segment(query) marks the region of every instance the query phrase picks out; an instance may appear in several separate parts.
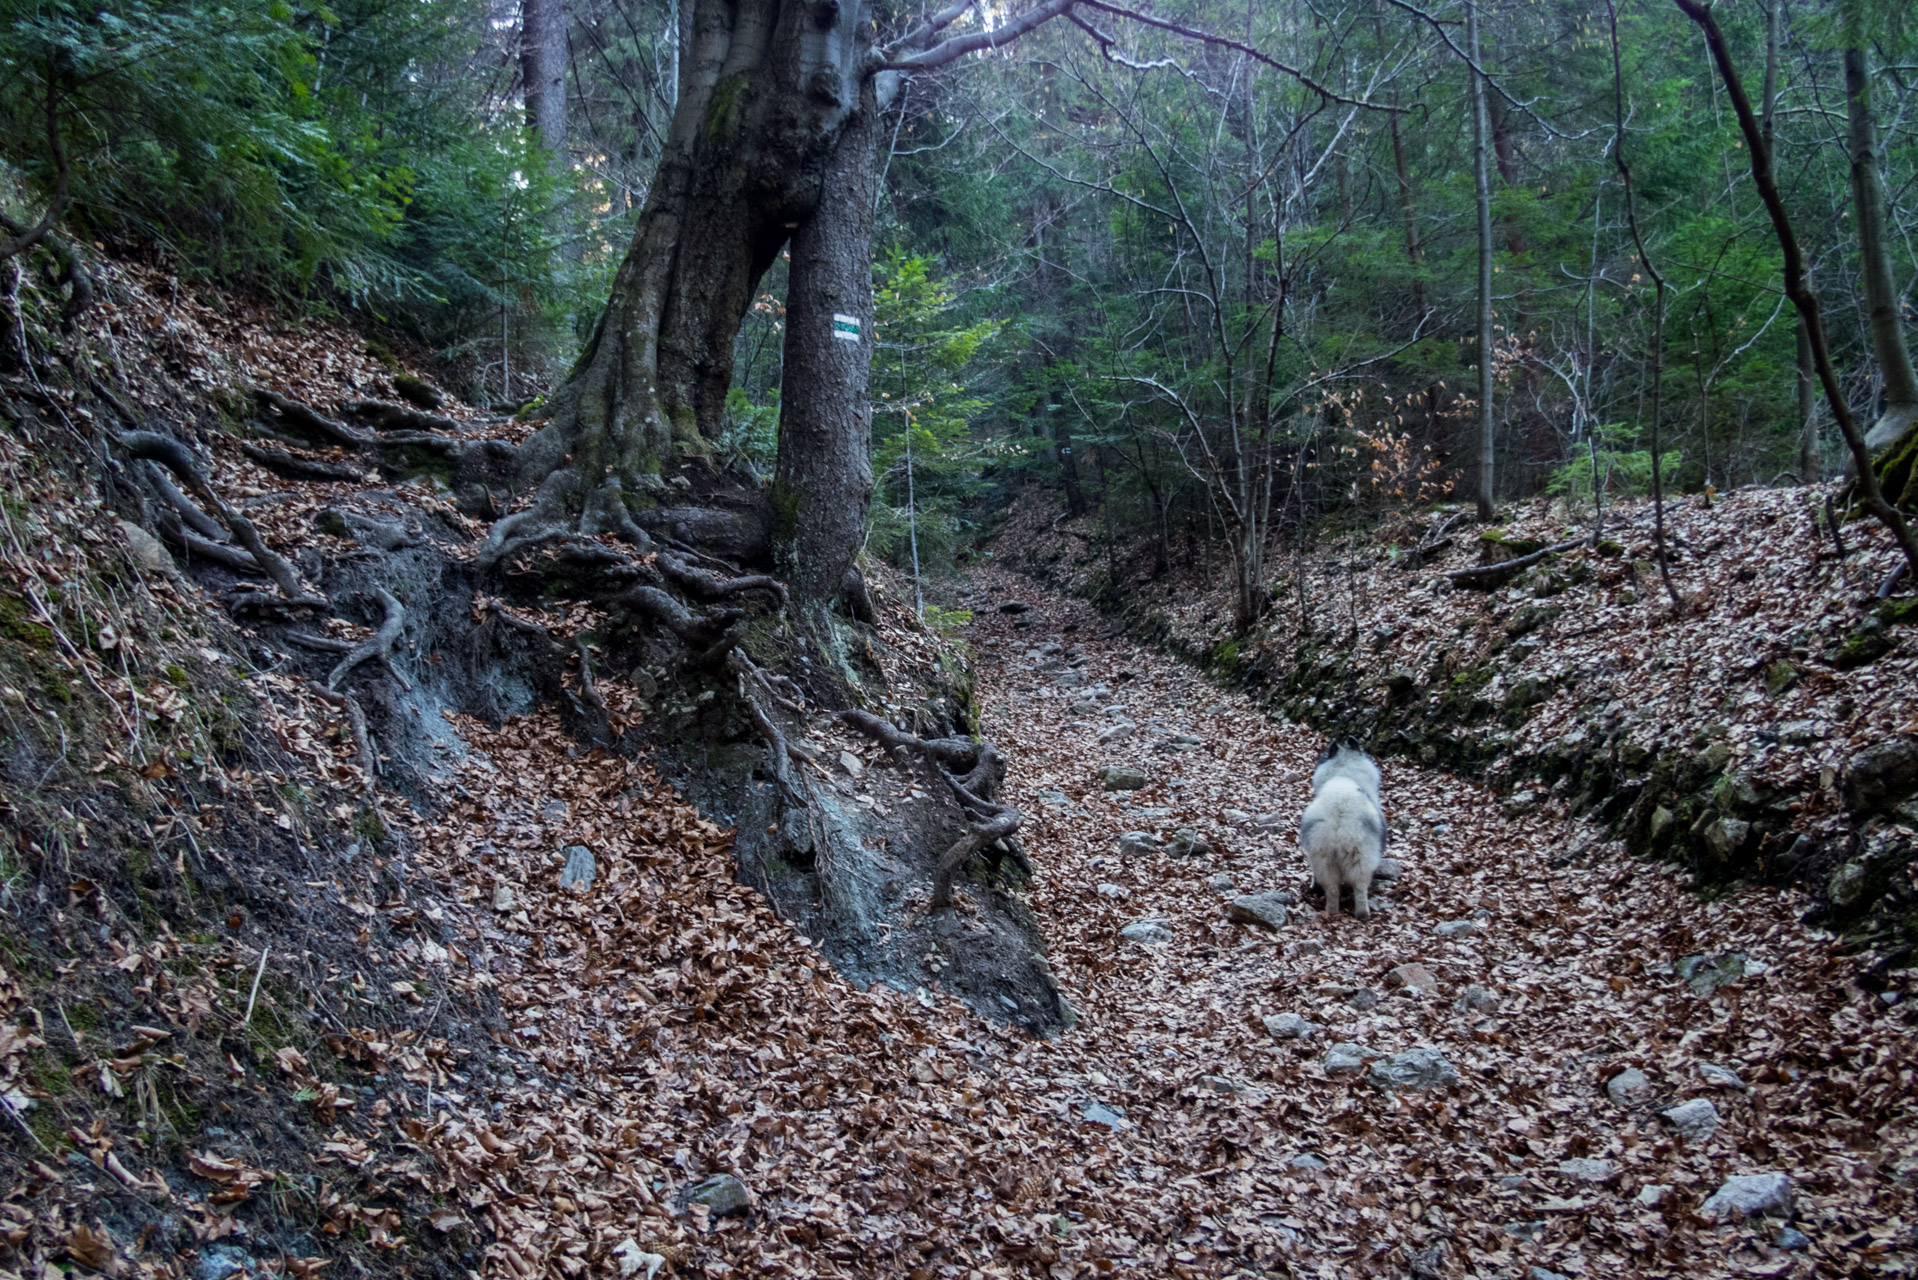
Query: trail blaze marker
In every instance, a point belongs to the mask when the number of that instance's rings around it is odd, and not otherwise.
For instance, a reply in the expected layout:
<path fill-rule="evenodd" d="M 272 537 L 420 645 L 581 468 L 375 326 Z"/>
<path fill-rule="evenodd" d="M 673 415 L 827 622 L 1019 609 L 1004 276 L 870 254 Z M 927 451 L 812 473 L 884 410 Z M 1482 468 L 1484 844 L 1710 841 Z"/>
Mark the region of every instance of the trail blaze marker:
<path fill-rule="evenodd" d="M 833 317 L 833 333 L 835 338 L 853 342 L 860 341 L 861 323 L 858 317 L 836 312 Z"/>

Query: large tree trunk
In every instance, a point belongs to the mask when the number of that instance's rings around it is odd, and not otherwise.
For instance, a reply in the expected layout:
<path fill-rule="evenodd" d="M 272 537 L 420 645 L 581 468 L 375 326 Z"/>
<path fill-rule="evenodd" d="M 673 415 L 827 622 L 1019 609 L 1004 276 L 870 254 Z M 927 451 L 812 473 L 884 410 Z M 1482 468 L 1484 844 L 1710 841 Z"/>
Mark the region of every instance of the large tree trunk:
<path fill-rule="evenodd" d="M 1495 511 L 1493 384 L 1492 229 L 1487 151 L 1489 129 L 1483 77 L 1474 70 L 1469 72 L 1479 259 L 1477 288 L 1479 468 L 1475 513 L 1482 524 L 1493 520 Z M 1474 64 L 1481 66 L 1477 0 L 1468 0 L 1466 7 L 1468 55 Z"/>
<path fill-rule="evenodd" d="M 863 542 L 873 482 L 870 461 L 870 376 L 873 317 L 871 244 L 876 187 L 877 102 L 871 77 L 860 88 L 860 106 L 841 136 L 815 209 L 792 239 L 776 474 L 773 492 L 775 564 L 797 601 L 816 608 L 832 601 Z"/>
<path fill-rule="evenodd" d="M 567 39 L 567 0 L 521 0 L 521 66 L 524 103 L 528 127 L 534 131 L 541 147 L 549 153 L 549 163 L 558 165 L 566 143 L 568 106 L 566 81 Z"/>
<path fill-rule="evenodd" d="M 1885 228 L 1886 205 L 1870 101 L 1870 73 L 1862 42 L 1854 42 L 1843 54 L 1851 155 L 1851 176 L 1863 281 L 1874 348 L 1880 368 L 1884 395 L 1884 413 L 1866 436 L 1867 447 L 1875 452 L 1893 444 L 1918 424 L 1918 382 L 1903 332 L 1901 298 L 1893 280 Z"/>
<path fill-rule="evenodd" d="M 845 132 L 861 105 L 872 13 L 870 0 L 797 4 L 771 0 L 686 0 L 677 104 L 654 183 L 601 319 L 573 371 L 552 399 L 553 420 L 522 450 L 522 478 L 541 487 L 533 509 L 496 524 L 492 555 L 529 527 L 573 521 L 584 532 L 635 532 L 630 509 L 637 488 L 657 487 L 660 467 L 673 456 L 705 456 L 731 382 L 733 341 L 759 280 L 787 240 L 813 217 Z"/>

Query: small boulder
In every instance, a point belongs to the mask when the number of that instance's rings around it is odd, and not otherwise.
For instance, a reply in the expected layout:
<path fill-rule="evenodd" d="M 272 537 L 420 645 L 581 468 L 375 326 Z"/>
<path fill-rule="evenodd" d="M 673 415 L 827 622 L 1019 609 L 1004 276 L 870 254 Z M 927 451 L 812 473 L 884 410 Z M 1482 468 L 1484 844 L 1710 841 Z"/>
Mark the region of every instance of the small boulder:
<path fill-rule="evenodd" d="M 1636 1203 L 1647 1208 L 1655 1208 L 1662 1204 L 1664 1199 L 1674 1188 L 1668 1184 L 1645 1184 L 1634 1198 Z"/>
<path fill-rule="evenodd" d="M 1132 831 L 1121 834 L 1117 848 L 1120 855 L 1129 857 L 1146 856 L 1162 852 L 1163 844 L 1156 835 L 1145 831 Z"/>
<path fill-rule="evenodd" d="M 1127 791 L 1140 789 L 1146 785 L 1146 776 L 1142 770 L 1132 766 L 1106 766 L 1098 771 L 1098 779 L 1102 789 L 1110 791 Z"/>
<path fill-rule="evenodd" d="M 1376 1007 L 1380 1002 L 1380 998 L 1377 992 L 1368 987 L 1361 987 L 1349 993 L 1345 998 L 1345 1003 L 1355 1010 L 1362 1012 L 1368 1011 Z"/>
<path fill-rule="evenodd" d="M 1056 791 L 1041 791 L 1035 797 L 1038 803 L 1048 808 L 1062 809 L 1070 807 L 1072 802 L 1069 796 L 1062 792 Z"/>
<path fill-rule="evenodd" d="M 1329 1047 L 1323 1057 L 1321 1063 L 1322 1069 L 1329 1075 L 1357 1074 L 1363 1069 L 1368 1054 L 1363 1046 L 1350 1042 L 1340 1042 Z"/>
<path fill-rule="evenodd" d="M 1735 1071 L 1721 1065 L 1709 1063 L 1700 1063 L 1699 1072 L 1706 1082 L 1716 1088 L 1729 1089 L 1742 1092 L 1747 1090 L 1747 1086 Z"/>
<path fill-rule="evenodd" d="M 1462 996 L 1462 1000 L 1467 1009 L 1476 1012 L 1489 1014 L 1497 1011 L 1499 1004 L 1497 993 L 1481 985 L 1473 984 L 1467 986 Z"/>
<path fill-rule="evenodd" d="M 509 912 L 515 909 L 517 905 L 516 896 L 511 886 L 502 884 L 495 887 L 491 904 L 496 912 Z"/>
<path fill-rule="evenodd" d="M 1130 721 L 1119 721 L 1100 732 L 1096 739 L 1097 743 L 1103 745 L 1122 740 L 1132 735 L 1136 729 L 1136 725 Z"/>
<path fill-rule="evenodd" d="M 248 1271 L 252 1260 L 245 1250 L 229 1244 L 212 1244 L 200 1250 L 198 1260 L 193 1270 L 194 1280 L 225 1280 Z M 41 1270 L 44 1275 L 58 1270 L 49 1264 Z"/>
<path fill-rule="evenodd" d="M 1609 1160 L 1580 1157 L 1562 1160 L 1557 1167 L 1560 1174 L 1578 1181 L 1602 1184 L 1610 1181 L 1618 1174 L 1618 1166 Z"/>
<path fill-rule="evenodd" d="M 682 1190 L 676 1198 L 676 1205 L 682 1213 L 697 1205 L 704 1205 L 714 1219 L 744 1213 L 750 1208 L 751 1198 L 748 1189 L 740 1179 L 729 1173 L 709 1177 Z"/>
<path fill-rule="evenodd" d="M 596 860 L 590 849 L 582 845 L 569 845 L 563 851 L 567 859 L 560 875 L 560 887 L 582 892 L 589 890 L 596 876 Z"/>
<path fill-rule="evenodd" d="M 1841 909 L 1855 906 L 1864 898 L 1868 887 L 1869 870 L 1864 860 L 1854 859 L 1842 864 L 1833 871 L 1827 889 L 1829 899 L 1832 905 Z"/>
<path fill-rule="evenodd" d="M 1744 953 L 1729 952 L 1710 956 L 1700 954 L 1682 957 L 1673 966 L 1674 973 L 1686 982 L 1699 997 L 1708 997 L 1720 988 L 1743 978 L 1747 972 L 1747 957 Z"/>
<path fill-rule="evenodd" d="M 1236 890 L 1236 882 L 1234 876 L 1228 872 L 1216 872 L 1209 876 L 1206 882 L 1208 889 L 1218 892 L 1230 893 Z"/>
<path fill-rule="evenodd" d="M 1282 830 L 1288 824 L 1281 813 L 1273 812 L 1259 816 L 1254 819 L 1254 825 L 1261 830 L 1270 831 Z"/>
<path fill-rule="evenodd" d="M 1789 1217 L 1792 1211 L 1794 1195 L 1791 1180 L 1786 1174 L 1777 1171 L 1755 1174 L 1730 1176 L 1701 1206 L 1700 1214 L 1707 1219 L 1720 1222 L 1764 1216 Z"/>
<path fill-rule="evenodd" d="M 1397 966 L 1388 972 L 1385 981 L 1387 987 L 1425 993 L 1436 992 L 1438 985 L 1436 977 L 1423 965 L 1416 963 L 1408 963 Z"/>
<path fill-rule="evenodd" d="M 854 778 L 862 777 L 867 767 L 860 757 L 849 751 L 841 751 L 838 756 L 838 762 L 843 770 L 850 776 Z"/>
<path fill-rule="evenodd" d="M 1115 901 L 1123 901 L 1131 897 L 1131 891 L 1124 886 L 1109 882 L 1097 884 L 1095 891 L 1100 897 Z"/>
<path fill-rule="evenodd" d="M 1613 1103 L 1622 1107 L 1634 1105 L 1649 1095 L 1652 1089 L 1652 1081 L 1646 1073 L 1635 1067 L 1628 1067 L 1610 1079 L 1605 1086 L 1606 1093 Z"/>
<path fill-rule="evenodd" d="M 1899 738 L 1878 743 L 1852 757 L 1845 771 L 1845 793 L 1848 806 L 1853 813 L 1861 813 L 1889 806 L 1918 792 L 1918 740 Z"/>
<path fill-rule="evenodd" d="M 1154 946 L 1170 943 L 1174 936 L 1167 922 L 1153 919 L 1135 921 L 1123 927 L 1120 931 L 1120 936 L 1130 942 L 1145 946 Z"/>
<path fill-rule="evenodd" d="M 555 799 L 547 801 L 542 807 L 540 817 L 541 822 L 550 826 L 562 825 L 568 820 L 570 809 L 565 801 Z"/>
<path fill-rule="evenodd" d="M 1233 922 L 1273 929 L 1283 928 L 1290 922 L 1286 904 L 1280 900 L 1275 891 L 1233 897 L 1226 905 L 1226 914 Z"/>
<path fill-rule="evenodd" d="M 1233 808 L 1222 809 L 1221 816 L 1222 820 L 1233 825 L 1242 825 L 1252 821 L 1252 815 L 1245 811 Z"/>
<path fill-rule="evenodd" d="M 1451 1087 L 1460 1083 L 1461 1078 L 1457 1070 L 1438 1050 L 1431 1048 L 1417 1048 L 1400 1053 L 1373 1064 L 1368 1074 L 1368 1081 L 1381 1090 L 1422 1092 L 1430 1089 Z"/>
<path fill-rule="evenodd" d="M 1478 922 L 1471 920 L 1453 920 L 1440 923 L 1433 929 L 1437 936 L 1450 939 L 1475 937 L 1483 933 L 1484 929 Z"/>
<path fill-rule="evenodd" d="M 1728 817 L 1722 817 L 1710 822 L 1701 835 L 1707 852 L 1716 863 L 1727 864 L 1740 852 L 1751 835 L 1752 824 L 1745 820 Z"/>
<path fill-rule="evenodd" d="M 1786 1251 L 1802 1251 L 1810 1248 L 1812 1241 L 1807 1235 L 1793 1227 L 1785 1226 L 1778 1234 L 1774 1241 L 1774 1247 Z"/>
<path fill-rule="evenodd" d="M 1374 873 L 1373 879 L 1375 883 L 1380 882 L 1395 882 L 1402 876 L 1402 867 L 1398 860 L 1390 857 L 1382 857 Z"/>
<path fill-rule="evenodd" d="M 1269 1015 L 1263 1018 L 1263 1024 L 1267 1033 L 1277 1040 L 1300 1040 L 1309 1039 L 1317 1029 L 1317 1026 L 1296 1013 L 1287 1012 L 1275 1015 Z"/>
<path fill-rule="evenodd" d="M 1115 1132 L 1130 1128 L 1131 1125 L 1122 1110 L 1096 1101 L 1088 1101 L 1081 1106 L 1081 1118 L 1084 1123 L 1099 1125 Z"/>
<path fill-rule="evenodd" d="M 1662 1119 L 1674 1129 L 1685 1143 L 1695 1146 L 1708 1140 L 1720 1125 L 1720 1115 L 1710 1099 L 1695 1098 L 1676 1105 L 1659 1113 Z"/>
<path fill-rule="evenodd" d="M 1328 1166 L 1326 1161 L 1314 1155 L 1307 1153 L 1301 1153 L 1291 1158 L 1287 1163 L 1290 1168 L 1308 1172 L 1317 1172 L 1324 1171 Z"/>
<path fill-rule="evenodd" d="M 1177 830 L 1166 844 L 1165 851 L 1169 857 L 1180 858 L 1206 855 L 1212 852 L 1211 846 L 1203 836 L 1190 827 L 1184 827 Z"/>
<path fill-rule="evenodd" d="M 146 571 L 169 577 L 178 577 L 178 565 L 163 544 L 143 527 L 121 519 L 119 523 L 132 557 L 137 566 Z"/>

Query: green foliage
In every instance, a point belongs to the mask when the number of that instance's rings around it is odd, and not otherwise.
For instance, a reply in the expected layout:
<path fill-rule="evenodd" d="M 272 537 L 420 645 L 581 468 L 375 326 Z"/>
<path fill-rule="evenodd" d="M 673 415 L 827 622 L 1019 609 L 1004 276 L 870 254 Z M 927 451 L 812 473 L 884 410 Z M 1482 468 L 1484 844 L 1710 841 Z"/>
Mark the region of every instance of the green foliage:
<path fill-rule="evenodd" d="M 1592 500 L 1595 473 L 1601 490 L 1609 498 L 1638 497 L 1651 493 L 1652 455 L 1649 449 L 1635 447 L 1641 444 L 1640 433 L 1623 424 L 1602 424 L 1597 430 L 1597 448 L 1576 452 L 1571 460 L 1552 473 L 1546 484 L 1546 492 L 1569 499 L 1575 506 L 1588 507 Z M 1667 451 L 1660 459 L 1661 474 L 1668 478 L 1677 475 L 1683 458 L 1679 451 Z"/>

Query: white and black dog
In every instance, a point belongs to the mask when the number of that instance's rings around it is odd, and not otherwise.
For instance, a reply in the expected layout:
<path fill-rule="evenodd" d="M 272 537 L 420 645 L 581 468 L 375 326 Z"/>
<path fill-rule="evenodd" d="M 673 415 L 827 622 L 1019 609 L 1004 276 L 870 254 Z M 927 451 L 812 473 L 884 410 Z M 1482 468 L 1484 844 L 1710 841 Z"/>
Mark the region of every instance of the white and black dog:
<path fill-rule="evenodd" d="M 1298 838 L 1315 879 L 1326 894 L 1325 914 L 1328 919 L 1339 911 L 1341 888 L 1348 883 L 1353 889 L 1353 915 L 1360 920 L 1370 917 L 1369 887 L 1386 847 L 1387 827 L 1379 796 L 1381 774 L 1375 762 L 1363 752 L 1343 742 L 1332 741 L 1323 750 L 1313 776 L 1314 797 L 1303 813 Z"/>

